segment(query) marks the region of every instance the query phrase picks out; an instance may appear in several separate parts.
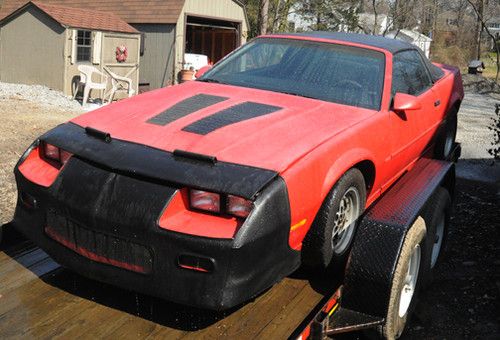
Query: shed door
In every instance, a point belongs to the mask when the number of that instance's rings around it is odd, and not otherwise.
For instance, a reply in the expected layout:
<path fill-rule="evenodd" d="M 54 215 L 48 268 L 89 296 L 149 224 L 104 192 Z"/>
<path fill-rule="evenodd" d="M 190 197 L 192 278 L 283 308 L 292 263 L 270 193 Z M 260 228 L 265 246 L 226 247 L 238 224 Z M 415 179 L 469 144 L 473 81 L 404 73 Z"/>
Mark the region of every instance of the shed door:
<path fill-rule="evenodd" d="M 191 16 L 187 18 L 186 37 L 186 42 L 185 53 L 192 53 L 206 55 L 210 62 L 215 63 L 239 46 L 240 42 L 239 31 L 240 24 L 235 22 L 210 19 Z"/>

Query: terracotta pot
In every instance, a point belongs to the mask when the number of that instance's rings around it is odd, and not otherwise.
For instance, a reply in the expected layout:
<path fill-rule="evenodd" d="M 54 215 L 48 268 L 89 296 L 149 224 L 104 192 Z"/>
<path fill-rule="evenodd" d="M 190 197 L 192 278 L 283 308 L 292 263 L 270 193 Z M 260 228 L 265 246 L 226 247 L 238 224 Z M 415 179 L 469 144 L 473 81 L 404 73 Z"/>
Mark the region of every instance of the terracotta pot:
<path fill-rule="evenodd" d="M 194 77 L 195 71 L 193 70 L 181 70 L 181 80 L 179 80 L 183 83 L 184 82 L 193 80 L 193 75 Z"/>

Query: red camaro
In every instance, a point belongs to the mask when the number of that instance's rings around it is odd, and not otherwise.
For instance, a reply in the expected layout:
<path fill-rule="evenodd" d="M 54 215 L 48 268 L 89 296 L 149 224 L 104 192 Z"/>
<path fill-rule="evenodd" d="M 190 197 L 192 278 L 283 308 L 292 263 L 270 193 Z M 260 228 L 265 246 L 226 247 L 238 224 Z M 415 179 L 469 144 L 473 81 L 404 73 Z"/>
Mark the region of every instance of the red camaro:
<path fill-rule="evenodd" d="M 357 218 L 389 187 L 422 156 L 445 158 L 451 151 L 456 134 L 457 114 L 464 93 L 458 68 L 433 64 L 414 46 L 397 40 L 354 34 L 316 32 L 312 33 L 262 36 L 243 46 L 193 82 L 154 91 L 101 108 L 57 127 L 39 138 L 24 154 L 15 169 L 19 195 L 14 225 L 63 265 L 92 278 L 185 304 L 214 309 L 225 309 L 244 302 L 296 270 L 301 263 L 320 268 L 344 264 L 352 242 Z"/>

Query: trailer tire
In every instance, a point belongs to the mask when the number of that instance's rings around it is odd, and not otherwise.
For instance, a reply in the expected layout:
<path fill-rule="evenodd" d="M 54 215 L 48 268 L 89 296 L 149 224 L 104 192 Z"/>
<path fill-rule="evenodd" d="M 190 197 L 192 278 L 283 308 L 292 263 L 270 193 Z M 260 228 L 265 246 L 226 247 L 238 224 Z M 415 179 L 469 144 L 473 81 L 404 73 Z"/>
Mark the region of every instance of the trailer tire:
<path fill-rule="evenodd" d="M 449 225 L 451 209 L 451 199 L 450 195 L 446 189 L 442 187 L 439 187 L 429 201 L 423 211 L 422 216 L 425 220 L 427 233 L 424 245 L 426 250 L 422 262 L 422 273 L 421 282 L 423 287 L 428 286 L 432 280 L 432 276 L 433 270 L 440 260 L 447 241 L 447 233 L 449 229 Z"/>
<path fill-rule="evenodd" d="M 309 231 L 303 241 L 302 254 L 302 261 L 305 266 L 318 269 L 342 269 L 345 265 L 350 248 L 354 239 L 355 232 L 358 221 L 358 217 L 363 213 L 366 201 L 366 188 L 364 178 L 360 170 L 353 168 L 345 172 L 333 187 L 324 201 Z"/>
<path fill-rule="evenodd" d="M 435 150 L 434 154 L 436 159 L 444 160 L 448 159 L 452 152 L 454 143 L 455 143 L 457 131 L 457 111 L 454 107 L 448 114 L 444 127 L 439 134 L 436 143 Z"/>
<path fill-rule="evenodd" d="M 385 339 L 395 339 L 400 337 L 404 330 L 410 315 L 413 310 L 419 285 L 419 278 L 421 270 L 420 265 L 421 254 L 424 250 L 424 239 L 426 232 L 425 221 L 419 216 L 407 233 L 401 249 L 392 281 L 392 286 L 389 299 L 387 313 L 384 325 L 378 330 Z"/>

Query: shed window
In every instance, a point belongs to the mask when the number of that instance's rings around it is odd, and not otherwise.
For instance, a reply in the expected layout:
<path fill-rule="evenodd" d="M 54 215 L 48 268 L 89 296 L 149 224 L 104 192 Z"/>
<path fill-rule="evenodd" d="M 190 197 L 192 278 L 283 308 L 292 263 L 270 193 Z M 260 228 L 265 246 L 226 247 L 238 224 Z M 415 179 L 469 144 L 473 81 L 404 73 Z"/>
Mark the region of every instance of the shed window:
<path fill-rule="evenodd" d="M 77 42 L 76 40 L 77 45 L 76 52 L 77 58 L 77 62 L 88 61 L 92 60 L 91 59 L 91 31 L 83 30 L 78 30 L 77 33 Z"/>

